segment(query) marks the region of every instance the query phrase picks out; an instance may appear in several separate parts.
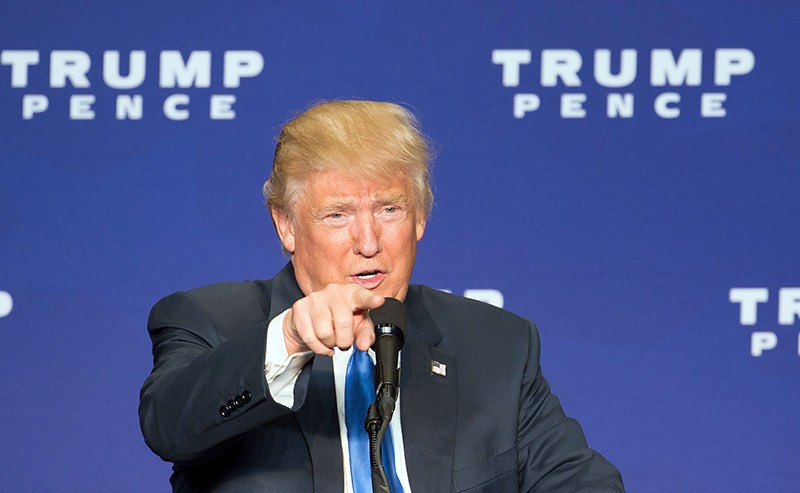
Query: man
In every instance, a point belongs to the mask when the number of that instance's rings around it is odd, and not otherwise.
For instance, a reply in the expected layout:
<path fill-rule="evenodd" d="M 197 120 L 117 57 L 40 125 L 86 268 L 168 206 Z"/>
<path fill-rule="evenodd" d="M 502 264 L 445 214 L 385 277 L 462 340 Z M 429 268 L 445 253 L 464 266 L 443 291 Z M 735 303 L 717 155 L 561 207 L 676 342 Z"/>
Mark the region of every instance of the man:
<path fill-rule="evenodd" d="M 175 462 L 172 484 L 175 491 L 360 491 L 357 478 L 365 465 L 350 458 L 353 427 L 346 424 L 344 390 L 350 355 L 368 350 L 375 338 L 368 310 L 379 308 L 387 296 L 403 301 L 409 315 L 406 342 L 402 350 L 399 404 L 390 426 L 396 478 L 405 492 L 494 491 L 622 491 L 621 477 L 614 467 L 587 446 L 579 424 L 565 416 L 540 372 L 538 334 L 533 324 L 501 309 L 420 286 L 409 286 L 418 241 L 422 238 L 433 198 L 429 184 L 428 147 L 412 115 L 395 104 L 362 101 L 321 102 L 283 126 L 265 195 L 281 244 L 292 260 L 273 280 L 213 285 L 172 295 L 155 304 L 148 325 L 153 343 L 154 369 L 143 385 L 140 407 L 141 426 L 148 445 L 165 460 Z"/>

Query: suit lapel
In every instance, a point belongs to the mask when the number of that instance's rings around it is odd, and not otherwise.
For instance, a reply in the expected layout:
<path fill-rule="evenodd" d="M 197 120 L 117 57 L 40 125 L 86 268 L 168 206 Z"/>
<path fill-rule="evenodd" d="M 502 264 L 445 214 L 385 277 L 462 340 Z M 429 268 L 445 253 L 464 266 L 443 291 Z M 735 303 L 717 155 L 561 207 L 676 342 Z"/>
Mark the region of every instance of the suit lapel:
<path fill-rule="evenodd" d="M 296 385 L 296 401 L 305 400 L 303 406 L 295 412 L 295 417 L 309 450 L 313 474 L 314 488 L 316 492 L 342 492 L 344 483 L 342 465 L 342 453 L 337 411 L 332 359 L 328 357 L 315 356 L 310 364 L 303 369 Z M 277 274 L 273 282 L 269 315 L 270 320 L 288 308 L 303 295 L 296 282 L 291 262 Z M 303 391 L 306 395 L 297 395 Z M 303 380 L 308 380 L 305 386 Z"/>
<path fill-rule="evenodd" d="M 401 412 L 403 440 L 409 478 L 412 490 L 445 492 L 452 490 L 452 475 L 455 443 L 456 419 L 457 379 L 455 357 L 436 348 L 441 339 L 441 335 L 428 311 L 423 305 L 416 290 L 411 287 L 406 302 L 409 319 L 407 342 L 402 351 L 401 376 Z M 431 372 L 433 361 L 446 366 L 446 375 Z"/>
<path fill-rule="evenodd" d="M 311 372 L 303 372 L 309 374 L 308 392 L 304 406 L 295 413 L 296 418 L 308 446 L 311 457 L 315 491 L 320 493 L 343 491 L 344 480 L 343 475 L 343 462 L 334 383 L 332 359 L 328 357 L 314 356 Z"/>

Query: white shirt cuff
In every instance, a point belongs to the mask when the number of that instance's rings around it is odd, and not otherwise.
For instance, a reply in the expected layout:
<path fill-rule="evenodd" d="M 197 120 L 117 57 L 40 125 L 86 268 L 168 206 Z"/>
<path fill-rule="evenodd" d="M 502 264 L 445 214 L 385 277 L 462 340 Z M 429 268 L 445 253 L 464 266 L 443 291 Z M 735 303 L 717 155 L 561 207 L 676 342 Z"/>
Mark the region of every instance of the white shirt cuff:
<path fill-rule="evenodd" d="M 274 401 L 286 407 L 291 408 L 294 402 L 294 385 L 303 367 L 313 356 L 313 352 L 309 351 L 288 355 L 283 333 L 283 322 L 288 310 L 287 309 L 272 320 L 268 325 L 266 341 L 266 353 L 264 367 L 264 375 L 271 395 Z"/>

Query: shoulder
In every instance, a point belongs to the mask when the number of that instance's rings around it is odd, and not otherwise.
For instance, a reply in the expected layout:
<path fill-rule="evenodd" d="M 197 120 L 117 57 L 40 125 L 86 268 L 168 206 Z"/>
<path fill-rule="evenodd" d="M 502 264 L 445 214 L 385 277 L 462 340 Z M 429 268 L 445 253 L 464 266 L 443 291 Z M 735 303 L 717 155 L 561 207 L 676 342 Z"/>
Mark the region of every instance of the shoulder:
<path fill-rule="evenodd" d="M 522 337 L 526 339 L 536 330 L 532 322 L 509 311 L 483 302 L 455 295 L 425 286 L 419 285 L 411 285 L 410 290 L 414 299 L 424 306 L 436 324 L 443 332 L 468 330 L 472 328 L 483 329 L 491 328 L 491 331 L 482 330 L 478 332 L 485 334 L 490 334 L 495 337 L 502 334 L 508 337 Z"/>
<path fill-rule="evenodd" d="M 436 310 L 430 313 L 435 316 L 438 311 L 443 311 L 451 317 L 489 319 L 514 324 L 529 324 L 529 321 L 507 310 L 479 301 L 445 292 L 421 285 L 411 285 L 410 290 L 415 298 L 430 310 Z"/>
<path fill-rule="evenodd" d="M 190 297 L 200 302 L 213 304 L 218 303 L 228 305 L 240 305 L 269 294 L 271 287 L 272 280 L 254 280 L 252 281 L 230 282 L 216 283 L 199 287 L 185 291 L 180 291 L 170 296 L 181 295 Z"/>
<path fill-rule="evenodd" d="M 152 308 L 149 319 L 149 325 L 160 325 L 181 326 L 188 322 L 195 322 L 202 318 L 214 324 L 224 321 L 255 321 L 265 318 L 269 312 L 269 303 L 272 280 L 256 280 L 250 281 L 217 283 L 171 294 L 158 301 Z"/>

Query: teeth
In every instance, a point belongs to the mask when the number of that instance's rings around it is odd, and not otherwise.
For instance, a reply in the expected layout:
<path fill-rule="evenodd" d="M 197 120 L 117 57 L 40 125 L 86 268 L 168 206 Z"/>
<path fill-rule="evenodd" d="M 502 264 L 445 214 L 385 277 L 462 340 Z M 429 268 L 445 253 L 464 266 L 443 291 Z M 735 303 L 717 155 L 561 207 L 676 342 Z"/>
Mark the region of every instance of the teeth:
<path fill-rule="evenodd" d="M 378 274 L 374 273 L 369 273 L 365 274 L 358 274 L 357 277 L 361 279 L 370 279 L 376 276 Z"/>

